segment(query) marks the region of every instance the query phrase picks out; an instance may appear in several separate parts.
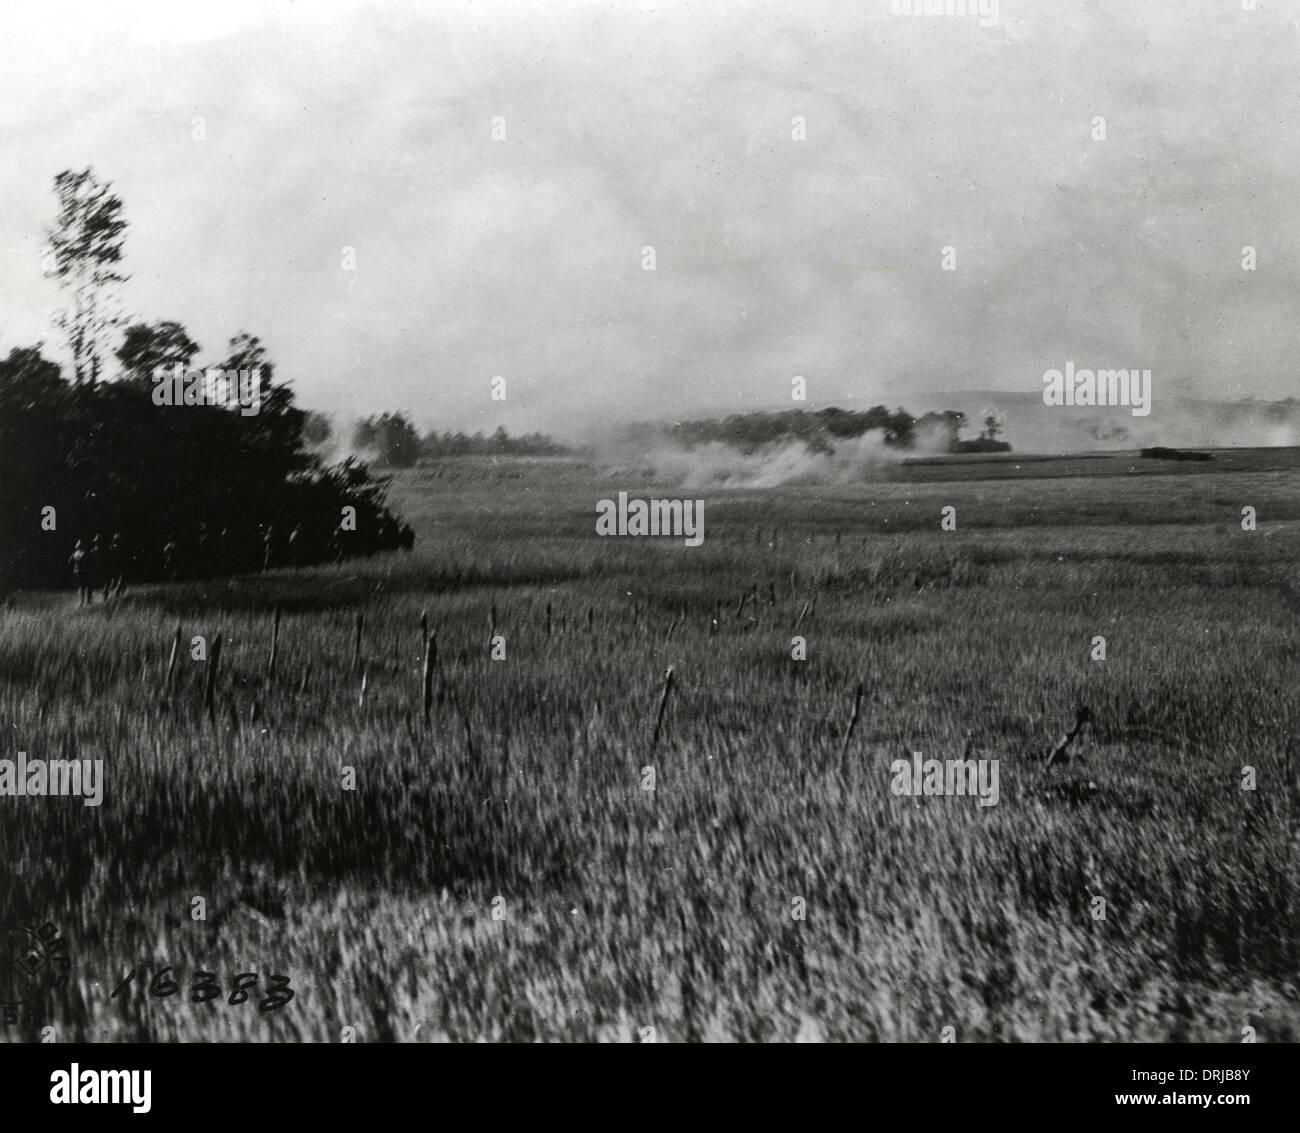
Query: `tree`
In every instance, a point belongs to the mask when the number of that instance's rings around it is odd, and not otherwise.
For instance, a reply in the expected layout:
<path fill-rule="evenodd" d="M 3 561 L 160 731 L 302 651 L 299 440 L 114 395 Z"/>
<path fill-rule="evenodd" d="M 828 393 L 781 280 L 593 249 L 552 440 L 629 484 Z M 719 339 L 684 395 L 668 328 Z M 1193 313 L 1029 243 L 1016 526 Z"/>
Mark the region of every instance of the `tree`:
<path fill-rule="evenodd" d="M 54 186 L 60 209 L 54 227 L 46 229 L 54 274 L 69 297 L 68 306 L 56 313 L 55 322 L 66 334 L 72 355 L 74 384 L 97 382 L 102 366 L 103 342 L 106 333 L 123 320 L 111 302 L 112 286 L 128 279 L 114 268 L 121 260 L 122 242 L 127 223 L 122 217 L 122 201 L 88 169 L 76 172 L 67 169 L 56 176 Z"/>
<path fill-rule="evenodd" d="M 914 440 L 915 419 L 901 407 L 897 412 L 889 417 L 889 422 L 885 430 L 885 443 L 895 447 L 910 448 Z"/>
<path fill-rule="evenodd" d="M 316 411 L 307 411 L 303 427 L 303 438 L 305 443 L 312 447 L 317 448 L 325 446 L 331 439 L 333 435 L 333 426 L 330 418 L 326 415 Z"/>
<path fill-rule="evenodd" d="M 187 334 L 181 324 L 165 320 L 152 326 L 141 321 L 128 328 L 116 355 L 123 368 L 130 377 L 148 384 L 161 370 L 170 372 L 177 363 L 186 369 L 200 348 Z"/>
<path fill-rule="evenodd" d="M 991 411 L 986 413 L 983 419 L 983 423 L 985 427 L 982 436 L 986 439 L 991 441 L 996 440 L 998 435 L 1002 430 L 1002 424 L 996 413 Z"/>
<path fill-rule="evenodd" d="M 180 575 L 189 577 L 262 568 L 269 548 L 273 565 L 304 564 L 336 558 L 340 549 L 332 539 L 344 504 L 356 507 L 356 533 L 341 549 L 348 557 L 409 546 L 413 536 L 386 507 L 383 481 L 373 479 L 363 465 L 326 468 L 300 445 L 302 411 L 293 408 L 291 391 L 280 386 L 262 400 L 262 412 L 247 416 L 215 406 L 197 406 L 180 411 L 156 404 L 130 381 L 72 384 L 34 348 L 0 357 L 0 586 L 67 586 L 68 557 L 76 540 L 119 535 L 128 551 L 131 578 L 166 578 L 173 572 L 167 545 L 173 544 Z"/>
<path fill-rule="evenodd" d="M 406 468 L 414 466 L 420 454 L 421 444 L 417 431 L 407 417 L 400 412 L 369 417 L 358 423 L 353 435 L 353 446 L 358 449 L 377 449 L 376 463 L 392 467 Z"/>
<path fill-rule="evenodd" d="M 940 412 L 928 412 L 915 421 L 915 432 L 923 439 L 923 443 L 940 449 L 945 452 L 954 452 L 960 439 L 960 431 L 965 423 L 965 415 L 958 411 L 947 410 Z"/>
<path fill-rule="evenodd" d="M 887 408 L 880 405 L 872 407 L 865 412 L 863 425 L 864 431 L 877 430 L 889 430 L 892 418 Z"/>
<path fill-rule="evenodd" d="M 263 469 L 263 473 L 279 477 L 303 471 L 312 463 L 302 448 L 302 435 L 306 413 L 295 406 L 292 390 L 285 384 L 273 385 L 272 380 L 275 368 L 259 338 L 242 330 L 229 340 L 229 356 L 216 366 L 228 372 L 247 371 L 259 392 L 260 402 L 257 414 L 243 419 L 248 423 L 241 442 L 244 448 Z"/>
<path fill-rule="evenodd" d="M 303 446 L 305 412 L 295 407 L 292 389 L 272 382 L 273 368 L 258 338 L 242 332 L 230 340 L 230 355 L 218 368 L 257 375 L 259 395 L 232 405 L 197 404 L 180 412 L 142 393 L 140 380 L 159 364 L 190 362 L 199 349 L 177 322 L 135 323 L 116 352 L 129 379 L 100 382 L 103 333 L 114 321 L 104 292 L 126 278 L 115 271 L 125 227 L 120 202 L 86 170 L 55 178 L 61 208 L 57 226 L 50 232 L 49 269 L 69 292 L 69 307 L 63 314 L 75 365 L 70 381 L 36 349 L 16 349 L 0 362 L 0 593 L 14 585 L 66 586 L 69 555 L 78 539 L 120 545 L 132 578 L 149 579 L 183 575 L 194 577 L 288 563 L 301 564 L 412 546 L 414 533 L 387 509 L 385 480 L 373 479 L 365 466 L 329 468 Z M 334 538 L 343 506 L 355 510 L 355 536 L 340 548 Z"/>
<path fill-rule="evenodd" d="M 6 359 L 0 359 L 0 589 L 13 584 L 22 573 L 54 568 L 53 563 L 66 552 L 56 547 L 44 561 L 39 558 L 50 542 L 32 521 L 51 500 L 68 468 L 59 444 L 70 408 L 66 382 L 62 381 L 58 366 L 42 357 L 39 348 L 12 349 Z"/>
<path fill-rule="evenodd" d="M 352 439 L 352 447 L 358 450 L 368 450 L 376 447 L 378 435 L 377 418 L 369 417 L 358 422 L 354 429 Z"/>

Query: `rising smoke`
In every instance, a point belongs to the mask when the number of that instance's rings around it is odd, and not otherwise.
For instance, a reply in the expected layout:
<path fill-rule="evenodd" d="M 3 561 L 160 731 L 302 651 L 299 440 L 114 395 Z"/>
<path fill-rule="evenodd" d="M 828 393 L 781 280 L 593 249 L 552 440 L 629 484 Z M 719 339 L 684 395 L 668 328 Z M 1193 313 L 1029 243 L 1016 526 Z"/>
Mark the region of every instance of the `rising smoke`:
<path fill-rule="evenodd" d="M 1047 407 L 1038 395 L 964 392 L 944 396 L 924 409 L 953 408 L 965 413 L 967 421 L 978 426 L 990 413 L 1000 421 L 1001 437 L 1013 445 L 1013 455 L 1048 455 L 1127 450 L 1158 446 L 1185 449 L 1300 446 L 1300 402 L 1216 402 L 1177 400 L 1157 401 L 1149 417 L 1134 417 L 1126 407 Z M 907 459 L 944 454 L 947 440 L 939 431 L 920 432 L 911 448 L 887 446 L 880 430 L 849 438 L 825 438 L 821 448 L 799 438 L 780 439 L 748 451 L 719 440 L 689 445 L 675 441 L 665 429 L 642 427 L 609 433 L 593 445 L 597 460 L 614 474 L 693 489 L 716 488 L 755 489 L 814 484 L 843 484 L 888 478 L 890 468 Z"/>

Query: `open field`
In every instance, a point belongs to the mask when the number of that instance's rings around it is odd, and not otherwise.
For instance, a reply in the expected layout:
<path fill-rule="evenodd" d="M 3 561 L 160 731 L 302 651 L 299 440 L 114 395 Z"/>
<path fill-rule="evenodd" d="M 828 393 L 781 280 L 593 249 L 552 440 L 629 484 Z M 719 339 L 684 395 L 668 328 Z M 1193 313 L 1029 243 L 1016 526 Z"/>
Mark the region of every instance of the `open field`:
<path fill-rule="evenodd" d="M 1101 451 L 1062 456 L 1051 455 L 999 454 L 925 457 L 905 460 L 894 472 L 893 478 L 902 481 L 962 479 L 1020 479 L 1027 475 L 1042 478 L 1150 475 L 1165 477 L 1176 471 L 1183 475 L 1195 472 L 1219 476 L 1229 473 L 1292 472 L 1300 469 L 1300 448 L 1276 447 L 1272 448 L 1201 448 L 1188 451 L 1210 455 L 1213 459 L 1174 470 L 1167 459 L 1142 458 L 1136 450 Z"/>
<path fill-rule="evenodd" d="M 68 943 L 72 978 L 36 1018 L 0 1033 L 28 1041 L 53 1024 L 61 1041 L 338 1041 L 350 1025 L 359 1041 L 606 1040 L 811 1040 L 937 1041 L 946 1026 L 962 1041 L 1239 1041 L 1247 1025 L 1265 1042 L 1300 1039 L 1300 556 L 1300 468 L 1274 455 L 1183 466 L 1138 460 L 1143 476 L 1054 475 L 1028 461 L 1013 479 L 956 479 L 765 491 L 705 492 L 705 541 L 595 537 L 598 498 L 681 492 L 606 478 L 582 463 L 451 461 L 402 475 L 391 498 L 418 534 L 415 552 L 318 569 L 133 590 L 118 608 L 78 610 L 69 593 L 26 593 L 0 615 L 0 756 L 105 759 L 104 805 L 67 798 L 0 798 L 0 922 L 57 924 Z M 1001 800 L 895 797 L 889 763 L 909 752 L 1000 760 Z M 201 968 L 227 988 L 237 972 L 288 975 L 296 997 L 278 1010 L 190 1000 L 192 974 Z M 213 721 L 202 712 L 207 665 L 182 654 L 172 689 L 164 681 L 176 623 L 185 637 L 224 635 Z M 1080 761 L 1045 772 L 1041 760 L 1084 703 L 1093 710 Z M 438 633 L 432 711 L 423 721 L 421 610 Z M 167 966 L 182 990 L 150 997 L 140 983 Z M 284 611 L 274 680 L 266 676 L 273 609 Z M 668 665 L 675 674 L 657 747 L 651 741 Z M 860 723 L 844 743 L 857 683 L 865 687 Z M 109 993 L 133 966 L 146 973 L 114 1000 Z M 360 673 L 353 659 L 356 615 L 364 616 Z M 942 507 L 956 507 L 958 530 L 940 531 Z M 1245 505 L 1258 509 L 1258 531 L 1241 530 Z M 808 660 L 790 659 L 797 622 Z M 191 920 L 193 897 L 206 898 L 206 920 Z M 1091 660 L 1094 637 L 1106 637 L 1106 660 Z M 494 623 L 506 659 L 489 657 Z"/>

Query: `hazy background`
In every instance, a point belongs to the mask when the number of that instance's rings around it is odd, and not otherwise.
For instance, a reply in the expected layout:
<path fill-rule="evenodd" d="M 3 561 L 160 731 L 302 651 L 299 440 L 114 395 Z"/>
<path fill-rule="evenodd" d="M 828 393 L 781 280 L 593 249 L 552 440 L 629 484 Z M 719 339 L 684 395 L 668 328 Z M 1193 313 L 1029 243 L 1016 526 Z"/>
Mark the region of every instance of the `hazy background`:
<path fill-rule="evenodd" d="M 55 172 L 90 165 L 126 202 L 126 310 L 142 318 L 180 320 L 213 361 L 238 329 L 259 335 L 304 405 L 344 416 L 407 409 L 422 428 L 546 430 L 573 437 L 611 421 L 790 405 L 790 377 L 808 379 L 808 405 L 933 407 L 942 391 L 1004 391 L 1037 397 L 1047 367 L 1144 367 L 1154 372 L 1153 427 L 1180 397 L 1278 398 L 1295 394 L 1300 40 L 1293 5 L 1081 3 L 1002 0 L 996 27 L 974 17 L 894 16 L 887 0 L 780 3 L 224 3 L 42 4 L 0 13 L 0 350 L 41 340 L 63 357 L 50 317 L 58 292 L 39 270 Z M 488 399 L 495 374 L 509 381 L 505 404 Z M 1258 248 L 1259 271 L 1240 270 L 1245 244 Z M 957 271 L 939 270 L 943 246 L 956 246 Z M 644 245 L 656 248 L 657 271 L 641 270 Z M 806 118 L 807 141 L 791 140 L 793 117 Z M 343 246 L 356 248 L 356 271 L 341 270 Z M 1091 139 L 1095 115 L 1106 117 L 1107 141 Z M 493 116 L 505 117 L 506 141 L 492 141 Z"/>

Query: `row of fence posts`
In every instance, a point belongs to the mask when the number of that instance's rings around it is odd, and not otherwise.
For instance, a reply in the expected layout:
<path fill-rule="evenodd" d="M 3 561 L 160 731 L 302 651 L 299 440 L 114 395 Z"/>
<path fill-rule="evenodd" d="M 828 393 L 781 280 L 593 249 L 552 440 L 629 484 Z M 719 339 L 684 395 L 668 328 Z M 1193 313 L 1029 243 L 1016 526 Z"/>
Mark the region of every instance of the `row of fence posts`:
<path fill-rule="evenodd" d="M 434 679 L 438 663 L 437 629 L 430 631 L 427 610 L 422 610 L 420 616 L 421 639 L 424 645 L 421 685 L 422 718 L 426 725 L 430 723 L 434 696 Z M 215 724 L 217 684 L 219 680 L 223 635 L 219 632 L 214 639 L 208 656 L 202 694 L 203 713 Z M 653 752 L 658 746 L 674 682 L 674 669 L 670 665 L 664 674 L 649 750 Z M 362 674 L 358 707 L 364 707 L 369 672 L 362 666 L 362 647 L 364 631 L 364 615 L 358 612 L 355 619 L 353 672 Z M 269 690 L 275 679 L 283 611 L 277 605 L 274 610 L 264 689 Z M 864 686 L 859 682 L 854 696 L 852 711 L 844 734 L 840 757 L 842 768 L 846 770 L 850 743 L 860 717 Z M 164 684 L 166 695 L 170 695 L 177 672 L 177 662 L 183 646 L 183 626 L 178 622 L 175 628 Z M 473 752 L 472 732 L 453 690 L 449 690 L 454 707 L 463 720 L 468 748 Z M 756 584 L 739 601 L 734 616 L 739 618 L 747 604 L 758 600 L 758 588 Z M 489 645 L 496 636 L 498 626 L 497 609 L 494 603 L 489 612 Z M 309 659 L 298 691 L 300 696 L 305 693 L 313 667 Z M 804 605 L 795 624 L 796 630 L 815 605 L 815 597 Z M 552 624 L 552 606 L 548 601 L 545 613 L 548 635 Z M 685 617 L 685 609 L 670 626 L 667 638 Z M 714 611 L 714 627 L 721 618 L 720 601 Z M 592 625 L 593 611 L 588 607 L 588 626 Z M 255 701 L 253 711 L 255 719 L 260 705 Z M 774 585 L 770 593 L 775 604 Z"/>

